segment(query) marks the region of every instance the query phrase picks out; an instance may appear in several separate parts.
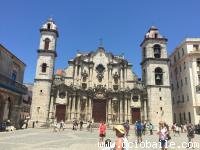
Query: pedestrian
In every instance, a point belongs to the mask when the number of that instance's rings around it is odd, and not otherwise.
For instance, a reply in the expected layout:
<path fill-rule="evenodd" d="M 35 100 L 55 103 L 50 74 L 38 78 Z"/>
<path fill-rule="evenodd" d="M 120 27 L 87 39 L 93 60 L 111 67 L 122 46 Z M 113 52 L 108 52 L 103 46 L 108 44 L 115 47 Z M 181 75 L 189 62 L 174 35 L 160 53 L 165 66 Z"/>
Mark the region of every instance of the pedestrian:
<path fill-rule="evenodd" d="M 93 121 L 91 119 L 89 122 L 89 131 L 92 132 Z"/>
<path fill-rule="evenodd" d="M 188 140 L 188 144 L 187 148 L 191 148 L 191 146 L 195 145 L 193 144 L 194 142 L 194 128 L 192 124 L 189 124 L 187 128 L 187 134 Z M 193 146 L 193 148 L 194 148 L 194 147 Z"/>
<path fill-rule="evenodd" d="M 183 129 L 184 133 L 188 132 L 187 131 L 187 126 L 188 125 L 184 124 Z"/>
<path fill-rule="evenodd" d="M 76 130 L 76 120 L 74 119 L 72 123 L 73 125 L 72 130 Z"/>
<path fill-rule="evenodd" d="M 127 120 L 124 124 L 125 132 L 126 130 L 125 136 L 128 137 L 129 135 L 130 125 L 129 124 L 129 120 Z"/>
<path fill-rule="evenodd" d="M 150 135 L 153 135 L 153 126 L 150 122 L 149 127 Z"/>
<path fill-rule="evenodd" d="M 78 128 L 78 120 L 76 118 L 75 123 L 75 127 L 77 131 Z"/>
<path fill-rule="evenodd" d="M 80 120 L 80 130 L 82 130 L 83 126 L 83 122 L 84 121 Z"/>
<path fill-rule="evenodd" d="M 55 120 L 53 127 L 53 132 L 57 132 L 58 126 L 57 127 L 57 122 Z"/>
<path fill-rule="evenodd" d="M 61 119 L 59 131 L 62 129 L 64 132 L 64 121 L 62 120 Z"/>
<path fill-rule="evenodd" d="M 172 127 L 171 128 L 173 132 L 173 133 L 175 137 L 175 129 L 176 123 L 173 123 Z"/>
<path fill-rule="evenodd" d="M 99 126 L 99 134 L 100 140 L 98 141 L 103 142 L 106 135 L 106 126 L 102 120 Z"/>
<path fill-rule="evenodd" d="M 184 130 L 183 125 L 182 123 L 180 127 L 181 127 L 181 133 L 183 133 L 183 128 Z"/>
<path fill-rule="evenodd" d="M 161 150 L 167 150 L 167 145 L 168 137 L 169 133 L 167 127 L 165 126 L 163 121 L 160 121 L 159 124 L 159 128 L 157 132 L 157 133 L 159 136 L 159 140 L 161 148 Z"/>
<path fill-rule="evenodd" d="M 143 129 L 142 124 L 140 120 L 138 122 L 137 120 L 136 126 L 136 130 L 137 140 L 138 144 L 140 142 L 142 142 L 142 127 Z"/>
<path fill-rule="evenodd" d="M 137 128 L 136 130 L 137 126 L 136 128 L 137 122 L 137 120 L 134 125 L 135 136 L 137 136 Z"/>
<path fill-rule="evenodd" d="M 174 137 L 177 133 L 180 137 L 180 129 L 179 125 L 175 125 L 175 132 Z"/>
<path fill-rule="evenodd" d="M 124 127 L 121 125 L 118 125 L 114 126 L 114 131 L 115 129 L 116 133 L 115 148 L 113 149 L 118 150 L 128 150 L 129 146 L 129 143 L 125 135 L 125 131 L 126 132 Z"/>
<path fill-rule="evenodd" d="M 143 135 L 145 135 L 146 129 L 146 122 L 141 125 L 143 126 L 142 131 Z"/>
<path fill-rule="evenodd" d="M 90 121 L 87 121 L 87 128 L 86 126 L 87 130 L 88 131 L 89 131 L 90 125 Z"/>

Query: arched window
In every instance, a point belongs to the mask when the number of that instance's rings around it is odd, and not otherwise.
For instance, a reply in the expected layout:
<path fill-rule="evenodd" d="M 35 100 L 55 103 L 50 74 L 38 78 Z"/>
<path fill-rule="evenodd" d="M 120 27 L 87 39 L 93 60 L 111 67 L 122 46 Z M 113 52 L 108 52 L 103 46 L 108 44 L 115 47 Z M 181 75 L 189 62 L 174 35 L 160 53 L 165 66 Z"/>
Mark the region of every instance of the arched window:
<path fill-rule="evenodd" d="M 156 37 L 154 38 L 158 38 L 158 34 L 156 32 L 154 36 Z"/>
<path fill-rule="evenodd" d="M 159 67 L 158 66 L 155 70 L 155 84 L 158 85 L 163 85 L 163 72 L 161 68 Z"/>
<path fill-rule="evenodd" d="M 143 58 L 146 58 L 146 47 L 144 47 L 143 50 Z"/>
<path fill-rule="evenodd" d="M 42 72 L 45 73 L 47 68 L 47 64 L 45 63 L 43 63 L 42 66 Z"/>
<path fill-rule="evenodd" d="M 154 50 L 154 57 L 156 58 L 160 58 L 161 56 L 161 46 L 157 44 L 156 45 L 155 44 L 153 48 Z"/>
<path fill-rule="evenodd" d="M 50 49 L 49 48 L 50 39 L 48 38 L 47 37 L 44 41 L 44 49 L 46 50 Z"/>
<path fill-rule="evenodd" d="M 49 22 L 47 25 L 47 29 L 49 30 L 51 28 L 51 24 Z"/>

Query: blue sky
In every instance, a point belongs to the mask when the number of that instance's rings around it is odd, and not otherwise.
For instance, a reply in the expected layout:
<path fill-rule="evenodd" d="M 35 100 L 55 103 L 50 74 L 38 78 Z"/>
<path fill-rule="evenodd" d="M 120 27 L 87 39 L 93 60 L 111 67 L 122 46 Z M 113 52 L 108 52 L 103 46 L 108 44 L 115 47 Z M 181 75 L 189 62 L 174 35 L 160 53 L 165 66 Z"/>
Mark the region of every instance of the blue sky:
<path fill-rule="evenodd" d="M 141 69 L 140 65 L 141 59 L 141 50 L 139 45 L 142 41 L 145 34 L 152 25 L 158 27 L 162 35 L 166 36 L 169 39 L 168 44 L 168 55 L 185 37 L 200 37 L 200 13 L 199 8 L 200 4 L 200 0 L 0 0 L 1 7 L 0 20 L 0 43 L 2 44 L 26 63 L 27 67 L 26 68 L 24 82 L 33 82 L 37 57 L 37 51 L 39 44 L 39 38 L 40 36 L 39 29 L 44 22 L 51 16 L 54 18 L 59 29 L 60 36 L 57 45 L 57 50 L 58 56 L 56 62 L 56 68 L 66 68 L 68 60 L 75 57 L 77 50 L 86 51 L 96 50 L 99 44 L 99 38 L 103 39 L 104 46 L 107 51 L 111 51 L 115 54 L 119 54 L 124 53 L 126 58 L 133 64 L 133 70 L 140 78 L 141 74 Z"/>

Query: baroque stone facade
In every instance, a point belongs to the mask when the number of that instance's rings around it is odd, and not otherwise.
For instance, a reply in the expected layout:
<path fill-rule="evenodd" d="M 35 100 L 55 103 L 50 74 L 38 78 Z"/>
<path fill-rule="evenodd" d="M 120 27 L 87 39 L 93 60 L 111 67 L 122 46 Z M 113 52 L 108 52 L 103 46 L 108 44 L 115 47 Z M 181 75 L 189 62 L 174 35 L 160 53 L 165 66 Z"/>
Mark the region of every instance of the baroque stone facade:
<path fill-rule="evenodd" d="M 75 119 L 80 119 L 85 121 L 92 120 L 95 122 L 105 121 L 111 123 L 121 123 L 127 120 L 134 124 L 136 120 L 149 121 L 157 125 L 160 118 L 154 116 L 154 111 L 158 111 L 162 107 L 165 111 L 165 117 L 170 124 L 172 122 L 171 111 L 171 95 L 168 72 L 168 63 L 166 45 L 166 41 L 156 37 L 156 39 L 152 38 L 148 40 L 147 36 L 141 45 L 143 50 L 146 46 L 148 57 L 143 59 L 142 66 L 143 69 L 150 73 L 143 74 L 143 83 L 132 70 L 132 65 L 122 56 L 117 56 L 106 51 L 102 45 L 98 47 L 95 51 L 91 51 L 87 53 L 78 52 L 75 58 L 68 61 L 68 67 L 63 70 L 58 70 L 55 75 L 53 74 L 56 55 L 56 40 L 58 36 L 58 32 L 54 21 L 50 19 L 41 27 L 41 38 L 39 47 L 35 81 L 33 91 L 33 98 L 31 112 L 31 120 L 40 124 L 44 124 L 48 122 L 59 121 L 63 120 L 66 122 L 70 122 Z M 150 59 L 154 52 L 148 49 L 155 44 L 159 44 L 163 47 L 162 52 L 163 59 Z M 156 85 L 155 82 L 160 82 L 155 79 L 153 74 L 156 67 L 162 68 L 164 73 L 162 84 Z M 160 111 L 155 113 L 157 116 L 161 116 Z M 157 93 L 162 87 L 162 91 L 158 95 Z M 162 96 L 163 100 L 161 103 L 159 97 Z"/>
<path fill-rule="evenodd" d="M 98 122 L 102 121 L 115 123 L 119 122 L 123 122 L 129 120 L 134 123 L 137 120 L 144 114 L 140 114 L 141 110 L 141 102 L 144 96 L 143 94 L 144 92 L 141 81 L 139 81 L 137 76 L 132 72 L 132 65 L 125 59 L 121 56 L 115 56 L 111 53 L 107 53 L 103 47 L 99 47 L 96 51 L 88 53 L 78 53 L 76 57 L 68 62 L 69 66 L 63 71 L 60 70 L 58 71 L 53 84 L 54 93 L 51 98 L 51 112 L 52 116 L 50 118 L 55 116 L 58 121 L 63 120 L 70 121 L 74 119 L 81 119 L 85 121 L 94 120 L 94 122 Z"/>

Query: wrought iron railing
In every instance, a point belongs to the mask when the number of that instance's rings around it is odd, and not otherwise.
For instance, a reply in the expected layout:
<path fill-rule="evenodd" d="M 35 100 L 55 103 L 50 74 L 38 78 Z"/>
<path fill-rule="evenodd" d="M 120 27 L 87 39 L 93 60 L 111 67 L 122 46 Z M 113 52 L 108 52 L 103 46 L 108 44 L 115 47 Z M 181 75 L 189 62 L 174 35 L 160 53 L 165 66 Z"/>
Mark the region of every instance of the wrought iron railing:
<path fill-rule="evenodd" d="M 21 94 L 26 94 L 28 90 L 26 86 L 9 78 L 1 74 L 0 75 L 0 86 L 2 87 Z"/>

